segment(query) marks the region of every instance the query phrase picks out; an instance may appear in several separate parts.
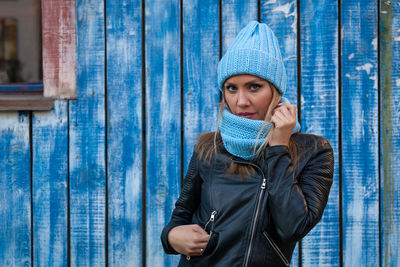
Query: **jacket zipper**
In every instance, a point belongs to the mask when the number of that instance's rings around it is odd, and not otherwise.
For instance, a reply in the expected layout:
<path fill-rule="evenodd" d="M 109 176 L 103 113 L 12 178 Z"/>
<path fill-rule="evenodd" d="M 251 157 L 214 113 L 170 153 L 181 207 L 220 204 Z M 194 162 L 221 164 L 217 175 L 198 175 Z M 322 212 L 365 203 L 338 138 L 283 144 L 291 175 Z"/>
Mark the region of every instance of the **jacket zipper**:
<path fill-rule="evenodd" d="M 217 211 L 215 210 L 213 211 L 212 212 L 209 219 L 206 223 L 203 229 L 206 231 L 207 227 L 210 222 L 214 222 L 215 218 L 216 213 L 217 215 Z M 186 256 L 186 259 L 189 260 L 192 258 L 190 256 Z"/>
<path fill-rule="evenodd" d="M 210 218 L 206 223 L 204 227 L 205 232 L 207 228 L 207 227 L 210 222 L 214 222 L 215 216 L 217 212 L 215 209 L 211 214 Z"/>
<path fill-rule="evenodd" d="M 267 232 L 263 232 L 263 234 L 269 242 L 281 259 L 284 262 L 285 266 L 290 267 L 290 264 L 282 252 L 272 239 L 273 238 L 270 238 Z"/>
<path fill-rule="evenodd" d="M 256 226 L 259 213 L 260 205 L 260 204 L 265 192 L 267 179 L 266 180 L 265 176 L 260 167 L 255 164 L 254 164 L 247 162 L 236 161 L 234 162 L 247 164 L 255 167 L 259 170 L 263 177 L 262 182 L 260 189 L 260 193 L 258 199 L 256 207 L 256 211 L 254 217 L 251 230 L 250 244 L 247 250 L 245 264 L 244 266 L 247 267 L 252 247 L 255 231 Z"/>

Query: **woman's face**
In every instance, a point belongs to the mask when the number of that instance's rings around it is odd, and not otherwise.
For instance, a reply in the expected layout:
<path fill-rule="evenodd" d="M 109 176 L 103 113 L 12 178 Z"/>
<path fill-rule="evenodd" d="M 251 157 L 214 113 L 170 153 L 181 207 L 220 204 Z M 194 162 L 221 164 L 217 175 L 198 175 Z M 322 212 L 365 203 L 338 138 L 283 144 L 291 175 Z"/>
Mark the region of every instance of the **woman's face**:
<path fill-rule="evenodd" d="M 236 115 L 242 117 L 255 120 L 264 120 L 268 108 L 272 98 L 272 90 L 268 81 L 257 76 L 246 74 L 241 74 L 230 77 L 226 80 L 223 86 L 224 98 L 231 112 Z"/>

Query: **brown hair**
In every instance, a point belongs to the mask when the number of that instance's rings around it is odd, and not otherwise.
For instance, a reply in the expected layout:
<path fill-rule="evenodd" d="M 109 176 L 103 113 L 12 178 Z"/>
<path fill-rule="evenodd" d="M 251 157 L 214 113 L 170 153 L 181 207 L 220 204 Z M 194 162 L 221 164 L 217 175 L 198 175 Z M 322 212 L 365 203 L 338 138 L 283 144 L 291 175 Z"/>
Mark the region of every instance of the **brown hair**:
<path fill-rule="evenodd" d="M 204 133 L 198 137 L 198 142 L 194 149 L 198 155 L 200 160 L 210 161 L 213 154 L 217 153 L 217 147 L 223 144 L 221 135 L 219 129 L 218 131 L 220 121 L 222 116 L 222 112 L 225 106 L 229 108 L 226 104 L 224 97 L 220 104 L 219 110 L 217 131 L 213 132 Z M 280 101 L 281 95 L 272 83 L 269 84 L 272 90 L 272 98 L 264 119 L 264 123 L 260 130 L 260 134 L 264 128 L 269 122 L 272 116 L 272 112 L 277 105 Z M 244 178 L 255 173 L 254 169 L 251 165 L 232 162 L 230 166 L 227 171 L 227 173 L 234 174 L 238 174 L 242 178 Z M 292 137 L 292 135 L 289 141 L 289 151 L 293 161 L 294 166 L 296 166 L 298 161 L 296 144 Z M 256 150 L 256 154 L 258 158 L 262 157 L 267 146 L 273 131 L 273 128 L 272 128 L 265 139 L 262 143 L 260 147 Z"/>

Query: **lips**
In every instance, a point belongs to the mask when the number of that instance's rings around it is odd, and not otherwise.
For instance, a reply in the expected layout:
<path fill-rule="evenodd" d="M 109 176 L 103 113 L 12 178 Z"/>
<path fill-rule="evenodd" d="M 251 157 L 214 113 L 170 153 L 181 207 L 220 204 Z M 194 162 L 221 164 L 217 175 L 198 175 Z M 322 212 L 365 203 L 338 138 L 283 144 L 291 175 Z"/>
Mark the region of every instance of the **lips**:
<path fill-rule="evenodd" d="M 241 112 L 236 114 L 238 115 L 238 116 L 246 118 L 251 118 L 254 114 L 255 116 L 255 113 L 247 112 Z"/>

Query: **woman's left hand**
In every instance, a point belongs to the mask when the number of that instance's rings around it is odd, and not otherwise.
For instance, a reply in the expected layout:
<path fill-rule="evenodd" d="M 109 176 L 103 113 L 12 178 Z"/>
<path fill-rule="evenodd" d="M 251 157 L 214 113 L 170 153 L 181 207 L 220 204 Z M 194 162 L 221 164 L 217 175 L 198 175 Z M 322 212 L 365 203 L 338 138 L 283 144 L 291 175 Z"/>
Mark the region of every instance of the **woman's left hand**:
<path fill-rule="evenodd" d="M 281 103 L 272 111 L 271 123 L 273 123 L 273 130 L 271 138 L 269 142 L 269 146 L 280 145 L 289 145 L 289 140 L 292 134 L 294 128 L 296 124 L 296 106 L 291 104 L 285 103 Z"/>

